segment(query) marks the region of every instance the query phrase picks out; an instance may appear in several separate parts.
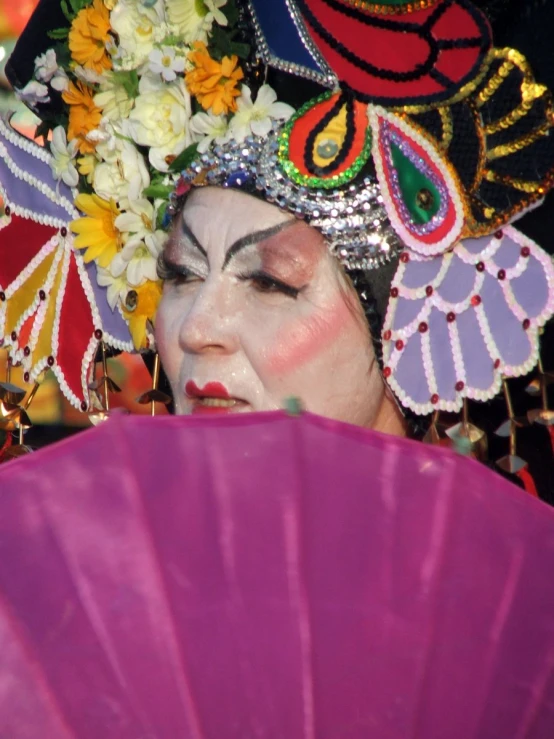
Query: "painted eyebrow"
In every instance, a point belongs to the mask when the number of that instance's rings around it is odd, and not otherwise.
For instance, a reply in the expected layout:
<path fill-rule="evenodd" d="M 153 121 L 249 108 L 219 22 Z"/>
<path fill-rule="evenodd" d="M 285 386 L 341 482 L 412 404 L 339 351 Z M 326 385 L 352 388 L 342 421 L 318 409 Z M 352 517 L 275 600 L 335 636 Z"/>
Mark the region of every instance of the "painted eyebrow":
<path fill-rule="evenodd" d="M 292 219 L 263 230 L 257 231 L 240 238 L 231 245 L 226 254 L 222 267 L 222 272 L 239 251 L 249 246 L 265 240 L 275 235 L 285 229 L 297 223 L 296 219 Z"/>
<path fill-rule="evenodd" d="M 205 258 L 209 265 L 209 261 L 207 253 L 203 246 L 200 243 L 190 228 L 183 219 L 181 225 L 183 234 L 189 239 L 191 243 Z"/>

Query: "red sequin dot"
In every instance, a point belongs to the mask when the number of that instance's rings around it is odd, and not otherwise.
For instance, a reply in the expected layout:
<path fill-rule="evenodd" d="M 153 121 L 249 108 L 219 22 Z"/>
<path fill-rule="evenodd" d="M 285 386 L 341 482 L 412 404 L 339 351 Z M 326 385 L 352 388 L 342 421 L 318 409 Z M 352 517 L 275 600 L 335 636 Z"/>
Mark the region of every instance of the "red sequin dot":
<path fill-rule="evenodd" d="M 87 403 L 84 401 L 82 401 L 80 406 L 82 411 L 84 412 L 87 411 Z"/>
<path fill-rule="evenodd" d="M 0 301 L 5 301 L 6 299 L 5 293 L 2 291 L 0 291 Z"/>
<path fill-rule="evenodd" d="M 432 286 L 427 286 L 425 291 L 427 296 L 429 297 L 433 294 L 434 290 Z"/>
<path fill-rule="evenodd" d="M 383 375 L 385 379 L 389 378 L 391 376 L 392 372 L 391 368 L 389 367 L 385 367 L 383 371 Z"/>
<path fill-rule="evenodd" d="M 528 330 L 531 324 L 530 320 L 529 319 L 525 319 L 522 323 L 523 328 L 524 330 Z"/>
<path fill-rule="evenodd" d="M 396 341 L 395 346 L 398 351 L 402 351 L 404 347 L 404 341 L 403 341 L 399 339 L 399 340 Z"/>
<path fill-rule="evenodd" d="M 473 307 L 476 307 L 480 305 L 482 301 L 480 296 L 478 295 L 474 295 L 471 299 L 471 303 Z"/>
<path fill-rule="evenodd" d="M 399 294 L 399 291 L 397 287 L 392 287 L 394 288 L 391 288 L 390 294 L 392 298 L 397 298 Z"/>
<path fill-rule="evenodd" d="M 10 206 L 6 206 L 4 209 L 5 215 L 9 216 L 11 214 L 11 210 Z"/>
<path fill-rule="evenodd" d="M 55 361 L 53 356 L 49 356 L 47 360 L 47 363 L 50 367 L 54 365 Z"/>
<path fill-rule="evenodd" d="M 30 355 L 31 351 L 30 347 L 26 346 L 24 349 L 24 356 L 28 357 Z"/>
<path fill-rule="evenodd" d="M 41 289 L 39 292 L 39 296 L 40 300 L 44 301 L 46 299 L 46 295 L 45 291 Z"/>
<path fill-rule="evenodd" d="M 390 330 L 386 330 L 383 334 L 383 340 L 388 341 L 391 339 L 392 334 Z"/>
<path fill-rule="evenodd" d="M 447 321 L 447 322 L 451 323 L 455 321 L 456 319 L 456 314 L 453 312 L 449 312 L 446 317 Z"/>
<path fill-rule="evenodd" d="M 494 363 L 494 368 L 497 369 L 499 368 L 500 364 L 500 359 L 496 359 Z"/>
<path fill-rule="evenodd" d="M 67 229 L 64 225 L 64 227 L 61 227 L 60 232 L 61 235 L 64 239 L 67 235 Z"/>
<path fill-rule="evenodd" d="M 29 383 L 30 379 L 30 374 L 29 372 L 25 372 L 23 376 L 23 378 L 25 383 Z"/>
<path fill-rule="evenodd" d="M 476 265 L 476 267 L 477 271 L 482 272 L 484 271 L 485 267 L 484 263 L 482 262 L 478 262 Z"/>
<path fill-rule="evenodd" d="M 95 338 L 98 340 L 102 339 L 103 334 L 102 330 L 98 329 L 96 329 L 94 333 Z"/>
<path fill-rule="evenodd" d="M 455 386 L 455 388 L 457 392 L 461 392 L 464 388 L 465 387 L 465 383 L 462 381 L 458 381 Z"/>
<path fill-rule="evenodd" d="M 498 271 L 497 278 L 502 281 L 503 280 L 506 278 L 506 273 L 504 269 L 501 269 Z"/>
<path fill-rule="evenodd" d="M 428 331 L 428 324 L 425 322 L 421 322 L 418 327 L 418 331 L 421 333 L 424 333 Z"/>
<path fill-rule="evenodd" d="M 436 405 L 439 401 L 439 395 L 437 394 L 433 394 L 430 399 L 431 403 L 434 405 Z"/>
<path fill-rule="evenodd" d="M 12 341 L 16 341 L 17 337 L 17 335 L 16 331 L 12 331 L 11 334 L 11 339 Z"/>
<path fill-rule="evenodd" d="M 403 253 L 402 253 L 400 257 L 400 261 L 404 263 L 408 263 L 410 259 L 409 254 L 405 252 Z"/>
<path fill-rule="evenodd" d="M 503 231 L 502 230 L 498 230 L 495 234 L 495 238 L 500 239 L 502 239 L 503 235 Z"/>
<path fill-rule="evenodd" d="M 530 255 L 531 251 L 529 247 L 526 246 L 521 249 L 521 256 L 528 258 Z"/>

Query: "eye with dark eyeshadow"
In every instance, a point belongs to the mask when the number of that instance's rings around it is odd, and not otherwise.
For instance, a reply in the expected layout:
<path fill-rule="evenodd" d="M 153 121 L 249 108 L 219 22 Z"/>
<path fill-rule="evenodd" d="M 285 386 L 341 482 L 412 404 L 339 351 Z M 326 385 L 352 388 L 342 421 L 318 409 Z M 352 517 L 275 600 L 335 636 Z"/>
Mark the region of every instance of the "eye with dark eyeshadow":
<path fill-rule="evenodd" d="M 281 293 L 291 298 L 296 299 L 303 288 L 296 288 L 279 280 L 265 272 L 260 270 L 249 273 L 238 275 L 238 279 L 244 282 L 250 282 L 256 291 L 263 293 Z"/>
<path fill-rule="evenodd" d="M 157 262 L 157 275 L 160 280 L 177 285 L 182 285 L 192 281 L 200 279 L 198 275 L 183 265 L 176 264 L 168 260 L 163 253 L 159 255 Z"/>

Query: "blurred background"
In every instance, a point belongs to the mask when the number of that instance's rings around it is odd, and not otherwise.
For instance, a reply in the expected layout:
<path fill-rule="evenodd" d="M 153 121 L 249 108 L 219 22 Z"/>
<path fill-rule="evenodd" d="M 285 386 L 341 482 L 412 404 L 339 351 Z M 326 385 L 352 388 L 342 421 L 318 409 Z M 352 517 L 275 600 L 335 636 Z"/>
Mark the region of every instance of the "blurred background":
<path fill-rule="evenodd" d="M 72 407 L 62 395 L 54 375 L 48 371 L 28 409 L 28 414 L 33 425 L 25 434 L 25 443 L 33 447 L 40 447 L 91 426 L 87 415 Z M 18 37 L 39 0 L 0 0 L 0 113 L 12 113 L 12 125 L 32 139 L 38 120 L 15 96 L 5 76 L 5 64 L 11 53 Z M 152 381 L 141 357 L 126 354 L 108 358 L 108 375 L 123 391 L 109 394 L 111 408 L 124 408 L 134 413 L 150 413 L 150 406 L 137 404 L 136 398 L 151 387 Z M 9 374 L 10 382 L 30 392 L 33 387 L 24 383 L 22 369 L 14 366 Z M 7 356 L 5 351 L 0 349 L 0 383 L 8 379 Z M 5 432 L 0 430 L 0 449 L 5 441 Z M 157 404 L 156 413 L 162 413 L 166 410 L 161 404 Z"/>

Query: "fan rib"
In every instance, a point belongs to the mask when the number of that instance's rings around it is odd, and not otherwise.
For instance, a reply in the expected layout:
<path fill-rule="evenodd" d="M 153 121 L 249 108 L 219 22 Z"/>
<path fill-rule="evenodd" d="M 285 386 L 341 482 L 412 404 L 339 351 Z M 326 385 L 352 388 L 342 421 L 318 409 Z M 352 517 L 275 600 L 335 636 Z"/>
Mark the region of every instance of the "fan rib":
<path fill-rule="evenodd" d="M 315 703 L 314 688 L 312 676 L 313 670 L 312 618 L 309 606 L 309 599 L 306 592 L 306 581 L 304 560 L 302 556 L 301 530 L 302 531 L 300 508 L 303 498 L 302 491 L 309 489 L 309 481 L 306 472 L 303 437 L 303 427 L 293 419 L 291 424 L 293 445 L 297 459 L 298 479 L 298 489 L 294 492 L 289 488 L 283 497 L 282 519 L 287 563 L 287 576 L 291 598 L 298 616 L 299 634 L 301 650 L 302 678 L 302 695 L 304 722 L 304 739 L 316 739 L 315 722 Z"/>
<path fill-rule="evenodd" d="M 190 739 L 206 739 L 195 706 L 190 677 L 187 671 L 187 666 L 177 636 L 178 632 L 175 615 L 171 607 L 169 592 L 164 575 L 159 563 L 159 554 L 155 538 L 146 509 L 141 486 L 136 475 L 133 473 L 131 486 L 137 502 L 137 514 L 141 519 L 144 525 L 145 537 L 150 547 L 151 555 L 150 559 L 156 572 L 160 592 L 163 596 L 160 600 L 165 603 L 167 616 L 173 643 L 170 651 L 176 655 L 180 670 L 174 669 L 175 678 L 180 690 L 182 702 L 191 733 Z M 133 453 L 129 437 L 122 433 L 120 437 L 113 422 L 112 427 L 115 434 L 114 445 L 120 444 L 122 455 L 125 455 L 127 469 L 134 470 Z M 123 444 L 120 439 L 124 439 Z"/>
<path fill-rule="evenodd" d="M 33 648 L 26 637 L 6 602 L 2 591 L 0 591 L 0 617 L 5 623 L 13 635 L 15 641 L 19 644 L 20 650 L 27 658 L 27 667 L 34 677 L 35 685 L 40 686 L 38 691 L 52 709 L 57 721 L 58 727 L 64 729 L 64 736 L 57 736 L 56 739 L 78 739 L 71 726 L 67 723 L 61 707 L 56 699 L 55 693 L 46 674 L 41 667 L 41 663 Z"/>
<path fill-rule="evenodd" d="M 456 467 L 453 459 L 444 459 L 441 474 L 438 481 L 440 488 L 436 495 L 437 502 L 429 544 L 428 555 L 422 563 L 421 574 L 422 590 L 427 592 L 429 598 L 432 602 L 428 624 L 427 647 L 421 669 L 417 698 L 414 702 L 413 737 L 419 737 L 425 734 L 422 724 L 425 711 L 424 699 L 428 691 L 428 685 L 435 651 L 441 649 L 435 638 L 437 612 L 441 604 L 438 589 L 441 579 L 437 572 L 441 570 L 445 560 L 444 553 L 450 539 L 449 535 L 456 524 L 451 494 Z"/>

